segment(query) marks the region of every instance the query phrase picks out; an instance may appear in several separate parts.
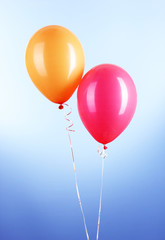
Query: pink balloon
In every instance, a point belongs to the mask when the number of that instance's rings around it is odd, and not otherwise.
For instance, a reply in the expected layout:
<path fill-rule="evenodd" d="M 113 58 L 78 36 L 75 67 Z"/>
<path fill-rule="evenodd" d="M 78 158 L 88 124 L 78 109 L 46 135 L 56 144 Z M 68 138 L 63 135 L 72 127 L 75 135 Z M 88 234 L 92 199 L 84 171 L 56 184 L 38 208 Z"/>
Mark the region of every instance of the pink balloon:
<path fill-rule="evenodd" d="M 95 140 L 103 144 L 106 144 L 112 141 L 117 137 L 123 132 L 130 122 L 134 114 L 136 108 L 137 102 L 137 95 L 135 86 L 133 81 L 127 72 L 121 68 L 115 65 L 109 64 L 102 64 L 104 65 L 99 65 L 91 69 L 83 78 L 80 83 L 77 94 L 78 108 L 79 114 L 83 123 L 88 131 L 93 136 Z"/>

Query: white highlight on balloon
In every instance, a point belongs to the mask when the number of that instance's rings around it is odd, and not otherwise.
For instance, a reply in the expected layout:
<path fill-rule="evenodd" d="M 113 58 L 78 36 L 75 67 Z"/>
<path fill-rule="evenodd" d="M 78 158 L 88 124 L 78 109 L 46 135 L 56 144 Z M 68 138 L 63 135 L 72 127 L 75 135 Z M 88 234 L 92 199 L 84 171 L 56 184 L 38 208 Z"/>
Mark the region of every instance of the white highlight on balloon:
<path fill-rule="evenodd" d="M 76 66 L 76 57 L 75 52 L 73 46 L 69 43 L 67 43 L 68 47 L 69 47 L 70 57 L 70 64 L 68 78 L 69 78 L 73 71 Z"/>
<path fill-rule="evenodd" d="M 90 84 L 87 91 L 87 102 L 89 103 L 88 106 L 90 112 L 96 112 L 95 99 L 95 91 L 97 83 L 98 82 L 94 82 Z"/>
<path fill-rule="evenodd" d="M 122 78 L 119 77 L 117 78 L 120 84 L 121 90 L 122 100 L 120 109 L 119 114 L 120 115 L 122 115 L 124 113 L 127 106 L 128 100 L 128 91 L 125 83 Z"/>
<path fill-rule="evenodd" d="M 44 61 L 44 56 L 43 58 L 44 52 L 44 45 L 46 45 L 42 42 L 40 43 L 39 43 L 35 46 L 34 53 L 34 62 L 37 70 L 40 76 L 43 77 L 47 76 L 47 73 Z"/>

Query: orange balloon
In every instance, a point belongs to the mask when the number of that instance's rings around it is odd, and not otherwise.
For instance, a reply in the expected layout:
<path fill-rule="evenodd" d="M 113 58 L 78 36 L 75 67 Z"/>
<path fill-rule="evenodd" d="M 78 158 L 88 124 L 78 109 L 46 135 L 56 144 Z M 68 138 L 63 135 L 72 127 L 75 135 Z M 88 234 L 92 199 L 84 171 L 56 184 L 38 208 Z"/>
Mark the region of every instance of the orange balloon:
<path fill-rule="evenodd" d="M 26 52 L 25 60 L 28 73 L 33 82 L 43 95 L 44 95 L 52 102 L 61 104 L 67 101 L 72 95 L 79 84 L 81 80 L 83 74 L 84 68 L 84 53 L 80 42 L 76 36 L 72 32 L 65 28 L 57 25 L 51 25 L 53 26 L 48 26 L 41 29 L 35 33 L 29 42 L 27 47 Z"/>

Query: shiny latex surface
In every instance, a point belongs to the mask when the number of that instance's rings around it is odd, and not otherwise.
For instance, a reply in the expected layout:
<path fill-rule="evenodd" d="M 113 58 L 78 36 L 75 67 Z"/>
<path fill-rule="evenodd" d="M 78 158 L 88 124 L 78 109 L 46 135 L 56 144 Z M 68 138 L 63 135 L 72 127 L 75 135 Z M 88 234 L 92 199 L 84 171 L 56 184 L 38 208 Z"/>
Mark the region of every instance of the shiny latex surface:
<path fill-rule="evenodd" d="M 79 86 L 77 94 L 77 98 L 78 108 L 79 114 L 84 125 L 89 132 L 94 138 L 97 141 L 103 144 L 106 144 L 112 141 L 121 134 L 130 122 L 134 114 L 136 108 L 137 100 L 137 95 L 135 86 L 133 81 L 127 72 L 121 68 L 115 65 L 109 64 L 104 64 L 95 67 L 88 72 L 83 78 Z"/>
<path fill-rule="evenodd" d="M 27 70 L 31 79 L 35 85 L 40 91 L 44 95 L 51 101 L 57 103 L 63 103 L 67 101 L 71 96 L 77 87 L 82 77 L 84 69 L 84 53 L 81 44 L 76 36 L 72 32 L 65 28 L 60 26 L 53 25 L 41 29 L 35 33 L 29 42 L 26 50 L 26 54 L 25 59 Z"/>

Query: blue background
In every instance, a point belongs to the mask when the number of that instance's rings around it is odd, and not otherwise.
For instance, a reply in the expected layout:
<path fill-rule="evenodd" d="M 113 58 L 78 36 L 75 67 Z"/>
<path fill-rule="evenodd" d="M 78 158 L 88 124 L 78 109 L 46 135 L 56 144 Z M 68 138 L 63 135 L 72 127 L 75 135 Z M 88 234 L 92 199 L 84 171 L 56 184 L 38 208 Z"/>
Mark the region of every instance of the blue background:
<path fill-rule="evenodd" d="M 40 0 L 16 1 L 1 0 L 0 5 L 0 146 L 0 240 L 44 240 L 85 239 L 85 232 L 76 194 L 71 156 L 67 134 L 65 129 L 66 123 L 63 116 L 63 112 L 58 110 L 58 106 L 50 102 L 34 87 L 26 71 L 24 60 L 26 46 L 32 34 L 42 27 L 54 24 L 64 26 L 74 32 L 81 42 L 84 49 L 86 60 L 85 72 L 97 64 L 106 63 L 111 63 L 121 66 L 131 75 L 137 88 L 138 102 L 136 113 L 130 125 L 115 141 L 108 145 L 108 157 L 105 162 L 105 170 L 100 235 L 100 240 L 165 240 L 165 152 L 164 148 L 165 96 L 164 92 L 165 86 L 165 4 L 164 0 L 126 1 L 119 0 L 113 1 L 77 1 L 73 0 L 67 1 Z M 98 144 L 87 132 L 80 120 L 77 110 L 75 93 L 69 101 L 73 109 L 71 118 L 74 122 L 75 133 L 71 135 L 75 156 L 79 187 L 89 232 L 91 239 L 95 239 L 96 233 L 101 171 L 101 161 L 97 151 Z"/>

